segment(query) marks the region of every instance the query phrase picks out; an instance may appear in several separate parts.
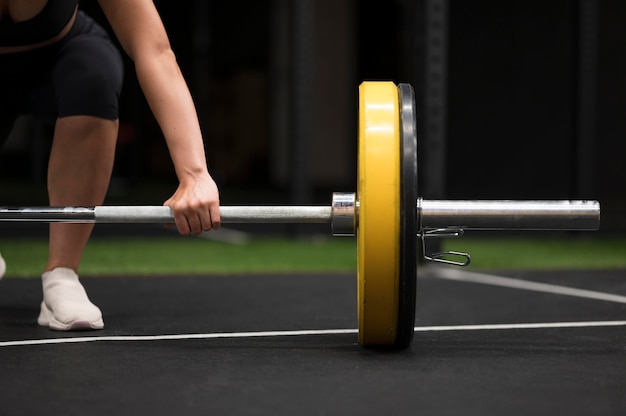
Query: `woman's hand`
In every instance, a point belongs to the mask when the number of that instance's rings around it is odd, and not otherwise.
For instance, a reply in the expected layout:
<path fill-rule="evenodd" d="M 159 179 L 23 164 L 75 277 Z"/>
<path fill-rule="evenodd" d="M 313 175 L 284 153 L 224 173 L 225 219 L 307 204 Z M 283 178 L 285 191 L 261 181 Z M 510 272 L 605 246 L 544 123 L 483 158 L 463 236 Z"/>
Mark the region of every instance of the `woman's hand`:
<path fill-rule="evenodd" d="M 181 235 L 196 234 L 220 228 L 219 194 L 217 186 L 208 173 L 202 175 L 181 181 L 177 190 L 164 204 L 172 209 L 175 223 Z"/>

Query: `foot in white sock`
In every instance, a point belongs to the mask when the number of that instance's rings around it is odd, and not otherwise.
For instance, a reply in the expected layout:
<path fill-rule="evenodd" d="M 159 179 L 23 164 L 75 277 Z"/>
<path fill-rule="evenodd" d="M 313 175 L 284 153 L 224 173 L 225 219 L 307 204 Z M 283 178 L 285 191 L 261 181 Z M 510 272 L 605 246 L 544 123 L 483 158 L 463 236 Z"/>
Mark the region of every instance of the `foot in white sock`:
<path fill-rule="evenodd" d="M 44 298 L 41 304 L 41 311 L 37 321 L 39 325 L 48 327 L 52 329 L 62 331 L 79 330 L 102 329 L 104 325 L 100 309 L 90 301 L 83 287 L 79 281 L 78 276 L 72 269 L 59 267 L 42 275 L 42 281 Z"/>
<path fill-rule="evenodd" d="M 6 265 L 5 261 L 0 254 L 0 278 L 2 278 L 3 277 L 6 270 Z"/>

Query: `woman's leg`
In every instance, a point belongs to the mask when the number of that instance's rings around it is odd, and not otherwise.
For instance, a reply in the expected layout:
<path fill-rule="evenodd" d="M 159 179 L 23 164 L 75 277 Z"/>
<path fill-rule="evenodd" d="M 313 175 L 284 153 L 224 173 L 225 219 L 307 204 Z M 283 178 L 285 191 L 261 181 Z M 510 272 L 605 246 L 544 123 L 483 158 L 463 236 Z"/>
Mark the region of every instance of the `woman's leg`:
<path fill-rule="evenodd" d="M 9 103 L 4 95 L 4 100 L 0 99 L 0 106 L 3 110 L 0 113 L 0 150 L 1 150 L 5 141 L 8 137 L 12 129 L 13 125 L 15 121 L 16 115 L 8 110 L 10 108 Z M 2 278 L 6 271 L 6 264 L 0 252 L 0 278 Z M 4 83 L 0 88 L 5 87 Z M 0 61 L 0 69 L 2 64 Z"/>
<path fill-rule="evenodd" d="M 51 206 L 90 206 L 102 204 L 108 188 L 113 166 L 118 128 L 118 121 L 102 119 L 90 116 L 72 116 L 59 119 L 56 124 L 48 171 L 48 183 L 49 201 Z M 50 236 L 49 259 L 44 271 L 49 271 L 57 267 L 66 267 L 78 272 L 81 257 L 85 246 L 93 228 L 93 224 L 75 224 L 53 223 L 50 227 Z"/>
<path fill-rule="evenodd" d="M 100 205 L 104 200 L 112 172 L 118 128 L 118 120 L 108 120 L 90 116 L 72 116 L 58 119 L 56 124 L 48 171 L 48 186 L 50 206 L 87 206 Z M 44 298 L 42 303 L 38 323 L 56 330 L 99 329 L 104 326 L 100 309 L 91 302 L 79 281 L 77 274 L 83 252 L 93 228 L 93 224 L 76 224 L 50 223 L 49 257 L 42 280 Z"/>
<path fill-rule="evenodd" d="M 33 102 L 33 111 L 41 117 L 55 121 L 55 128 L 48 169 L 49 203 L 54 206 L 87 206 L 100 205 L 104 200 L 112 172 L 118 128 L 118 101 L 123 79 L 123 67 L 120 54 L 106 37 L 106 33 L 84 14 L 80 13 L 71 33 L 61 42 L 53 58 L 54 62 L 50 82 L 43 83 L 41 89 Z M 99 309 L 91 303 L 77 276 L 82 255 L 93 228 L 92 224 L 69 224 L 58 223 L 50 225 L 49 256 L 42 278 L 43 298 L 38 324 L 60 330 L 83 329 L 98 329 L 103 327 L 102 315 Z"/>

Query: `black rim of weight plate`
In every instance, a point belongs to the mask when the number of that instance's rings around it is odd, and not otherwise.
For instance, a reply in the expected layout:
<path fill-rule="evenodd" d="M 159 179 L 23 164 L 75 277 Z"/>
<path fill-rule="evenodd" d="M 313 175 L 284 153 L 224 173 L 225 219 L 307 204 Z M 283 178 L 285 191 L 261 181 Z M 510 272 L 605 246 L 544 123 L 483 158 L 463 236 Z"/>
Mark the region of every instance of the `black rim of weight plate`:
<path fill-rule="evenodd" d="M 401 148 L 401 205 L 400 252 L 399 304 L 397 333 L 394 345 L 397 348 L 406 348 L 411 344 L 414 333 L 416 302 L 417 258 L 416 260 L 417 244 L 417 204 L 418 192 L 417 151 L 417 127 L 414 91 L 410 84 L 398 84 L 400 111 Z"/>

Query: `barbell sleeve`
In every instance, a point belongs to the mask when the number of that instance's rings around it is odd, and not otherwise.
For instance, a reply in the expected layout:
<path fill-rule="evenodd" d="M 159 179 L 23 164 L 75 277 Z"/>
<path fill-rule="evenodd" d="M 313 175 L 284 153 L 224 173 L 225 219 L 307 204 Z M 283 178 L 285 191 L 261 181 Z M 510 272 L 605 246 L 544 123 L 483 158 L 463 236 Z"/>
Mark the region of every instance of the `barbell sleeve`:
<path fill-rule="evenodd" d="M 421 229 L 456 228 L 466 230 L 547 230 L 593 231 L 599 229 L 600 221 L 600 204 L 596 201 L 571 201 L 567 200 L 543 201 L 475 200 L 418 200 L 418 212 L 421 212 Z"/>

